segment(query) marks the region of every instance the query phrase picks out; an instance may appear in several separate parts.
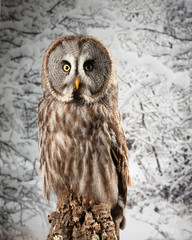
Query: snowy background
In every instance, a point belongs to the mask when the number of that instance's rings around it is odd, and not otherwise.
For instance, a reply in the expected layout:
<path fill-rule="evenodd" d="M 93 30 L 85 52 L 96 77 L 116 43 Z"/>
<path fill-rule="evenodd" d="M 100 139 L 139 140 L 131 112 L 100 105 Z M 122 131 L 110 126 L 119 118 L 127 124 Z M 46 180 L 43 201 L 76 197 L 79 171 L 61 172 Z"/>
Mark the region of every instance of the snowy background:
<path fill-rule="evenodd" d="M 1 47 L 0 115 L 0 239 L 45 239 L 48 233 L 49 225 L 46 216 L 55 209 L 54 197 L 49 205 L 43 197 L 41 187 L 41 180 L 39 170 L 39 157 L 37 120 L 38 102 L 42 95 L 40 84 L 42 60 L 45 51 L 51 42 L 60 36 L 68 34 L 88 34 L 98 37 L 104 44 L 108 46 L 115 60 L 119 82 L 119 104 L 128 145 L 130 158 L 130 167 L 133 185 L 128 191 L 128 198 L 126 212 L 127 223 L 125 230 L 121 232 L 121 240 L 188 240 L 192 239 L 192 90 L 192 0 L 186 0 L 88 0 L 46 0 L 1 0 Z"/>

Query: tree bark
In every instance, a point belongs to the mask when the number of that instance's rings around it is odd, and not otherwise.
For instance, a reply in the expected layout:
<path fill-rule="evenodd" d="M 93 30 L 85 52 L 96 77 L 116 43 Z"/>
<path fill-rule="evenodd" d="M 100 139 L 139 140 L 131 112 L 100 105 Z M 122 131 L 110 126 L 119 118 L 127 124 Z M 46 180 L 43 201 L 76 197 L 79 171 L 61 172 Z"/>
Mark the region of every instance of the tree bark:
<path fill-rule="evenodd" d="M 49 223 L 51 223 L 51 226 L 47 240 L 59 240 L 70 239 L 77 240 L 75 239 L 88 240 L 97 240 L 101 239 L 104 240 L 106 239 L 117 240 L 119 233 L 116 233 L 115 229 L 115 225 L 112 218 L 110 209 L 106 205 L 102 203 L 98 204 L 93 204 L 92 202 L 88 202 L 85 197 L 81 196 L 75 196 L 75 194 L 70 191 L 68 187 L 64 187 L 64 188 L 58 195 L 57 203 L 57 207 L 56 211 L 51 213 L 48 217 Z"/>

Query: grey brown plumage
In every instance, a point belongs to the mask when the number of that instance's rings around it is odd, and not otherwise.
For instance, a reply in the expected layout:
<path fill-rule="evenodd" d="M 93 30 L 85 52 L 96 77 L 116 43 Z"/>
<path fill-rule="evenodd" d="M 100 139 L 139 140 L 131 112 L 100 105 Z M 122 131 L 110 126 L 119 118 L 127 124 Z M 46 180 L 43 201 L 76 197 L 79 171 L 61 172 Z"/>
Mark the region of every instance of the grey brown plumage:
<path fill-rule="evenodd" d="M 127 186 L 130 182 L 128 163 L 128 154 L 117 101 L 118 95 L 118 87 L 115 68 L 112 58 L 106 47 L 96 38 L 89 36 L 67 36 L 58 39 L 49 47 L 45 54 L 42 73 L 42 87 L 44 95 L 39 104 L 39 131 L 40 153 L 40 166 L 43 178 L 45 195 L 49 199 L 51 192 L 57 193 L 67 184 L 75 192 L 86 197 L 87 199 L 96 203 L 104 202 L 110 207 L 115 220 L 119 225 L 123 220 L 123 210 L 126 204 L 127 190 Z M 87 73 L 84 68 L 84 63 L 91 60 L 94 61 L 94 71 Z M 62 73 L 62 61 L 68 61 L 71 69 L 69 73 Z M 75 79 L 77 76 L 79 80 L 79 89 L 75 88 Z"/>

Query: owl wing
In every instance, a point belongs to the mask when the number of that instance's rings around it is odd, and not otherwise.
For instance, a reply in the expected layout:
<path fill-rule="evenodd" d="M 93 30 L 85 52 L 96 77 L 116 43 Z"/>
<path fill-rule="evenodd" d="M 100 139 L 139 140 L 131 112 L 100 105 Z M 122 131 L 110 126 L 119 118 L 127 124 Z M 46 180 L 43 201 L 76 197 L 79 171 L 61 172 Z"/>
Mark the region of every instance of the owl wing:
<path fill-rule="evenodd" d="M 118 110 L 114 110 L 113 113 L 113 117 L 110 122 L 110 133 L 112 141 L 111 142 L 111 153 L 113 161 L 117 171 L 118 179 L 118 184 L 119 194 L 122 199 L 124 204 L 126 204 L 127 192 L 127 186 L 130 185 L 131 187 L 131 179 L 130 177 L 128 163 L 129 165 L 128 158 L 128 153 L 125 136 L 122 126 L 121 118 L 120 114 Z"/>
<path fill-rule="evenodd" d="M 48 122 L 48 117 L 46 116 L 49 116 L 52 109 L 50 106 L 54 100 L 44 99 L 46 98 L 41 98 L 39 102 L 38 109 L 38 118 L 39 138 L 40 158 L 40 169 L 42 173 L 42 177 L 43 183 L 44 193 L 47 199 L 49 200 L 52 186 L 50 184 L 53 180 L 53 174 L 50 172 L 49 167 L 48 155 L 49 153 L 49 141 L 52 136 L 49 131 Z"/>

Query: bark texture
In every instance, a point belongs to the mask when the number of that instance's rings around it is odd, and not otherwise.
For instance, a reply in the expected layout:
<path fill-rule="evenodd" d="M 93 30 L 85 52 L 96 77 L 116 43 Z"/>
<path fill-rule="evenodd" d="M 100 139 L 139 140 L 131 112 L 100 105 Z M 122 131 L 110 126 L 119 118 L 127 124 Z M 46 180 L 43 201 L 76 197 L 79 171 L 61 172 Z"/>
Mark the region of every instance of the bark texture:
<path fill-rule="evenodd" d="M 57 203 L 57 207 L 56 211 L 51 213 L 48 217 L 49 223 L 51 223 L 51 226 L 47 240 L 62 240 L 66 239 L 97 240 L 101 239 L 103 240 L 107 239 L 116 240 L 118 239 L 118 235 L 119 229 L 115 232 L 115 225 L 109 208 L 103 203 L 99 204 L 93 204 L 92 202 L 88 202 L 83 196 L 75 196 L 75 194 L 70 191 L 68 187 L 65 187 L 58 195 Z"/>

